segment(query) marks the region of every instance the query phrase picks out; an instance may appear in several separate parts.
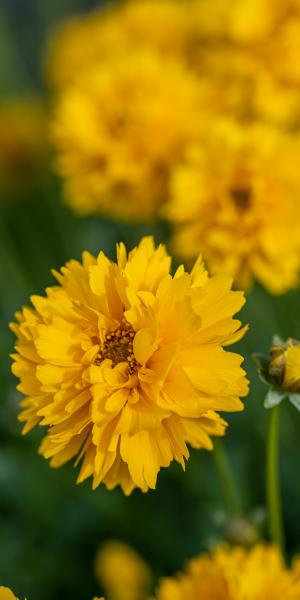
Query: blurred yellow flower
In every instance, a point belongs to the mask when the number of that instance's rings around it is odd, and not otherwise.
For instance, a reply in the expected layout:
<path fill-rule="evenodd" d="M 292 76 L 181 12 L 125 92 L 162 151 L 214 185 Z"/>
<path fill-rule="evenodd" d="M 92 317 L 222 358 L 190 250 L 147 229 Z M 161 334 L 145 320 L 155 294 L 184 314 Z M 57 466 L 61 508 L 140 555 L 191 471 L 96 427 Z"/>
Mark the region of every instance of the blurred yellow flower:
<path fill-rule="evenodd" d="M 39 174 L 45 167 L 47 152 L 47 141 L 45 112 L 41 102 L 35 98 L 31 97 L 27 98 L 8 98 L 0 100 L 0 190 L 4 192 L 17 187 L 23 190 L 23 185 L 31 185 Z"/>
<path fill-rule="evenodd" d="M 151 573 L 149 568 L 142 558 L 128 545 L 120 541 L 110 541 L 102 546 L 96 557 L 95 564 L 95 570 L 96 576 L 100 583 L 104 588 L 109 600 L 144 600 L 148 596 L 151 577 Z"/>
<path fill-rule="evenodd" d="M 260 48 L 260 44 L 266 42 L 272 34 L 276 32 L 281 22 L 290 11 L 294 0 L 233 0 L 229 3 L 228 0 L 195 0 L 194 5 L 195 20 L 199 38 L 206 42 L 214 40 L 216 44 L 222 40 L 246 47 L 251 47 L 256 51 Z"/>
<path fill-rule="evenodd" d="M 156 214 L 158 205 L 167 198 L 170 167 L 181 158 L 186 144 L 195 138 L 197 128 L 195 124 L 199 110 L 200 88 L 197 80 L 179 61 L 161 60 L 156 53 L 141 52 L 134 56 L 123 55 L 117 59 L 108 60 L 100 69 L 96 69 L 62 93 L 53 129 L 53 135 L 59 155 L 58 170 L 65 179 L 65 192 L 67 200 L 78 214 L 104 213 L 122 218 L 148 219 Z"/>
<path fill-rule="evenodd" d="M 9 588 L 1 586 L 0 587 L 0 600 L 18 600 L 18 599 Z"/>
<path fill-rule="evenodd" d="M 281 294 L 297 284 L 300 259 L 300 190 L 298 168 L 300 157 L 300 146 L 298 140 L 266 126 L 241 127 L 227 120 L 215 122 L 203 142 L 191 148 L 183 165 L 174 169 L 171 200 L 166 212 L 175 227 L 173 243 L 175 251 L 185 259 L 194 258 L 200 251 L 205 255 L 209 269 L 213 272 L 224 272 L 233 276 L 238 285 L 246 289 L 255 277 L 273 294 Z"/>
<path fill-rule="evenodd" d="M 47 58 L 47 65 L 48 79 L 53 87 L 59 89 L 78 79 L 78 73 L 83 73 L 97 65 L 100 70 L 103 63 L 114 55 L 120 55 L 128 51 L 134 52 L 148 48 L 153 49 L 165 57 L 177 55 L 182 56 L 187 49 L 191 41 L 191 32 L 194 26 L 191 16 L 189 0 L 133 0 L 104 9 L 102 8 L 91 13 L 70 19 L 60 27 L 50 40 Z"/>
<path fill-rule="evenodd" d="M 299 559 L 294 563 L 291 569 L 286 568 L 279 550 L 275 547 L 264 545 L 259 545 L 250 550 L 238 547 L 232 549 L 218 548 L 210 554 L 203 554 L 188 563 L 185 573 L 181 574 L 176 577 L 163 580 L 157 592 L 157 600 L 215 600 L 298 600 L 300 596 L 300 576 Z"/>
<path fill-rule="evenodd" d="M 194 15 L 194 48 L 192 60 L 193 67 L 198 71 L 199 77 L 207 81 L 215 95 L 215 109 L 217 114 L 229 114 L 234 118 L 249 122 L 260 120 L 291 128 L 293 132 L 300 126 L 300 70 L 299 66 L 300 46 L 299 40 L 300 20 L 300 9 L 299 2 L 291 0 L 231 0 L 196 0 L 191 11 Z"/>
<path fill-rule="evenodd" d="M 240 328 L 240 321 L 231 318 L 244 304 L 244 293 L 231 291 L 231 279 L 224 275 L 209 277 L 199 258 L 190 274 L 179 266 L 173 278 L 170 273 L 171 259 L 162 245 L 155 249 L 153 238 L 145 238 L 128 255 L 123 244 L 118 245 L 117 263 L 111 262 L 101 251 L 97 259 L 85 251 L 82 263 L 72 260 L 59 272 L 54 272 L 58 285 L 47 289 L 47 297 L 31 296 L 33 308 L 26 308 L 16 314 L 17 322 L 11 326 L 18 338 L 12 373 L 20 378 L 19 391 L 26 396 L 21 405 L 20 420 L 25 422 L 24 434 L 38 424 L 48 428 L 39 451 L 55 468 L 76 457 L 76 464 L 83 458 L 78 483 L 92 475 L 94 489 L 102 482 L 110 489 L 119 484 L 128 495 L 135 486 L 145 491 L 156 486 L 158 470 L 175 460 L 183 466 L 189 454 L 186 442 L 197 448 L 212 449 L 211 435 L 224 434 L 225 423 L 216 411 L 236 411 L 244 408 L 239 397 L 247 395 L 248 383 L 240 366 L 243 358 L 222 348 L 241 338 L 245 330 Z"/>

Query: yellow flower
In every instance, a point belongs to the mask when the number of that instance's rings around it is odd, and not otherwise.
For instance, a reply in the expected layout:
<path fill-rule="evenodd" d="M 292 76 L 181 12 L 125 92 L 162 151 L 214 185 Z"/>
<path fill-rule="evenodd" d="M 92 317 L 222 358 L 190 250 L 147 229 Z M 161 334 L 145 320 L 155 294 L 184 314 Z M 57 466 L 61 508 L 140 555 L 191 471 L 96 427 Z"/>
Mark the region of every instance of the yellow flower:
<path fill-rule="evenodd" d="M 276 32 L 282 21 L 291 9 L 292 0 L 233 0 L 231 3 L 226 0 L 195 0 L 194 7 L 194 11 L 197 16 L 196 22 L 198 35 L 203 41 L 214 41 L 216 45 L 221 40 L 239 45 L 250 46 L 255 52 L 259 49 L 261 43 L 265 43 L 269 36 Z"/>
<path fill-rule="evenodd" d="M 151 579 L 150 569 L 144 561 L 131 547 L 124 543 L 119 541 L 110 541 L 103 545 L 96 557 L 95 566 L 96 575 L 105 590 L 107 595 L 110 600 L 144 600 L 147 596 Z"/>
<path fill-rule="evenodd" d="M 133 0 L 123 4 L 95 11 L 85 16 L 70 19 L 60 27 L 49 43 L 47 62 L 48 77 L 52 85 L 59 89 L 78 79 L 78 73 L 83 73 L 97 65 L 101 69 L 103 63 L 113 55 L 121 55 L 125 52 L 130 51 L 135 52 L 143 49 L 152 48 L 165 57 L 183 54 L 190 41 L 193 22 L 187 0 L 138 0 Z"/>
<path fill-rule="evenodd" d="M 232 549 L 220 548 L 207 555 L 203 554 L 188 563 L 185 573 L 179 575 L 173 579 L 166 579 L 162 581 L 156 596 L 157 600 L 261 600 L 300 600 L 300 580 L 299 561 L 293 565 L 291 569 L 286 568 L 278 549 L 274 547 L 265 545 L 259 545 L 250 550 L 238 547 Z"/>
<path fill-rule="evenodd" d="M 300 126 L 300 90 L 299 86 L 300 78 L 299 60 L 300 52 L 299 36 L 300 22 L 300 6 L 284 0 L 248 0 L 227 2 L 227 0 L 196 0 L 194 7 L 191 11 L 194 15 L 195 30 L 193 35 L 195 39 L 192 64 L 202 78 L 210 84 L 215 96 L 215 110 L 217 114 L 228 114 L 245 122 L 260 120 L 289 127 L 293 131 Z"/>
<path fill-rule="evenodd" d="M 9 189 L 18 187 L 23 190 L 23 186 L 31 184 L 38 173 L 45 167 L 47 147 L 45 129 L 45 117 L 44 110 L 40 101 L 32 97 L 22 99 L 11 98 L 0 101 L 0 189 L 5 192 Z"/>
<path fill-rule="evenodd" d="M 20 378 L 19 391 L 26 396 L 21 405 L 20 421 L 25 421 L 24 434 L 38 424 L 48 429 L 40 447 L 40 452 L 56 468 L 75 456 L 77 463 L 83 459 L 78 483 L 92 475 L 94 489 L 102 482 L 110 489 L 120 484 L 127 495 L 137 486 L 144 491 L 155 487 L 158 471 L 174 459 L 183 466 L 189 455 L 186 443 L 196 448 L 212 449 L 211 435 L 223 435 L 225 424 L 216 411 L 235 411 L 244 408 L 239 397 L 247 395 L 248 386 L 244 371 L 240 367 L 243 358 L 222 348 L 241 338 L 244 331 L 232 316 L 244 303 L 243 293 L 230 291 L 232 280 L 224 274 L 209 278 L 199 258 L 190 274 L 179 267 L 174 276 L 170 275 L 170 259 L 163 246 L 155 247 L 152 238 L 145 238 L 127 255 L 123 243 L 118 246 L 117 263 L 111 262 L 101 251 L 97 259 L 85 251 L 82 263 L 72 260 L 55 275 L 59 285 L 48 288 L 46 297 L 32 296 L 33 308 L 25 308 L 16 315 L 17 323 L 11 325 L 18 338 L 14 357 L 13 373 Z"/>
<path fill-rule="evenodd" d="M 223 271 L 233 276 L 239 287 L 248 288 L 254 277 L 273 294 L 282 293 L 297 284 L 300 258 L 300 192 L 298 170 L 300 141 L 266 126 L 241 127 L 229 121 L 223 122 L 217 121 L 203 142 L 191 148 L 185 163 L 174 170 L 171 202 L 167 210 L 167 214 L 175 226 L 174 248 L 181 257 L 188 259 L 195 257 L 199 252 L 203 253 L 212 272 Z"/>
<path fill-rule="evenodd" d="M 155 215 L 159 204 L 164 201 L 167 194 L 170 167 L 181 157 L 185 145 L 197 136 L 195 122 L 199 109 L 200 90 L 197 79 L 178 61 L 166 60 L 162 61 L 156 53 L 140 53 L 134 56 L 125 54 L 121 57 L 106 62 L 101 69 L 97 68 L 62 93 L 54 126 L 54 138 L 59 154 L 58 167 L 60 172 L 66 179 L 65 187 L 67 200 L 78 214 L 106 213 L 117 217 L 146 219 Z"/>
<path fill-rule="evenodd" d="M 0 600 L 18 600 L 18 599 L 9 588 L 1 586 L 0 587 Z"/>

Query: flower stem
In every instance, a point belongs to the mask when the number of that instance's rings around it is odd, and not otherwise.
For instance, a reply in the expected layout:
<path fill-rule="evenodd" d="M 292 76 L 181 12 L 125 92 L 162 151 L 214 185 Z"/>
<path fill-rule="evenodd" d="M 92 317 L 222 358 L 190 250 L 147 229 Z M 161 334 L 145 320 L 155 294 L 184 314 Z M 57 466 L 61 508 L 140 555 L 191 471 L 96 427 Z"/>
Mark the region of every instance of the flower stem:
<path fill-rule="evenodd" d="M 215 439 L 213 454 L 223 493 L 224 500 L 228 514 L 232 516 L 237 516 L 241 514 L 241 504 L 239 492 L 235 480 L 225 448 L 223 441 L 220 439 Z"/>
<path fill-rule="evenodd" d="M 280 404 L 271 409 L 269 419 L 267 442 L 266 471 L 267 500 L 269 527 L 270 538 L 273 542 L 277 543 L 283 552 L 284 550 L 284 535 L 281 502 L 281 497 L 279 479 L 279 453 L 278 449 L 279 441 L 279 418 Z"/>

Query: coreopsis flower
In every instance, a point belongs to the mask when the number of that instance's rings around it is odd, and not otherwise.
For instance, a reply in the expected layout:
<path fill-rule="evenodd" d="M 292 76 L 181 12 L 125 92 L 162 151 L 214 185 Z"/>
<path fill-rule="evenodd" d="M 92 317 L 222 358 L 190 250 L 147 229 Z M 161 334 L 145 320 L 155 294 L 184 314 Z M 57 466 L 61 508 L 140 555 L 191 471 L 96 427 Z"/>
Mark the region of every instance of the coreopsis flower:
<path fill-rule="evenodd" d="M 24 189 L 24 186 L 30 186 L 35 179 L 45 170 L 47 151 L 47 136 L 45 133 L 45 113 L 41 102 L 37 99 L 33 97 L 28 97 L 24 98 L 11 98 L 0 100 L 0 191 L 5 192 L 15 189 Z"/>
<path fill-rule="evenodd" d="M 295 561 L 290 569 L 286 568 L 278 548 L 261 544 L 254 547 L 250 550 L 240 547 L 230 549 L 221 547 L 208 554 L 203 554 L 189 562 L 184 572 L 176 577 L 163 580 L 159 587 L 156 596 L 157 600 L 216 600 L 283 600 L 298 600 L 300 596 L 300 579 L 299 560 Z"/>
<path fill-rule="evenodd" d="M 82 262 L 72 260 L 58 272 L 54 272 L 58 285 L 47 289 L 45 297 L 31 296 L 32 308 L 25 308 L 16 315 L 17 322 L 11 326 L 18 339 L 14 356 L 13 373 L 21 380 L 18 389 L 25 397 L 21 403 L 20 420 L 25 423 L 23 433 L 39 424 L 47 430 L 40 447 L 40 454 L 51 459 L 51 466 L 58 467 L 74 457 L 77 465 L 82 460 L 78 483 L 92 475 L 94 489 L 102 482 L 110 489 L 119 484 L 128 495 L 135 486 L 145 491 L 156 486 L 158 471 L 175 460 L 183 466 L 189 455 L 187 443 L 196 448 L 212 449 L 211 436 L 224 434 L 225 423 L 217 411 L 236 411 L 244 408 L 240 398 L 247 394 L 248 384 L 241 366 L 242 357 L 222 348 L 241 338 L 245 330 L 240 328 L 240 321 L 231 317 L 244 303 L 243 292 L 231 291 L 231 279 L 225 275 L 209 276 L 199 258 L 189 274 L 181 265 L 172 278 L 170 271 L 170 259 L 163 245 L 155 248 L 152 238 L 145 238 L 128 255 L 122 243 L 117 248 L 117 263 L 110 261 L 101 251 L 97 259 L 85 251 Z"/>
<path fill-rule="evenodd" d="M 204 143 L 191 147 L 184 164 L 174 170 L 171 201 L 166 210 L 167 215 L 175 227 L 173 242 L 174 249 L 182 258 L 191 259 L 202 251 L 212 272 L 223 271 L 233 276 L 238 285 L 247 290 L 254 277 L 273 294 L 279 294 L 297 285 L 300 254 L 300 195 L 298 171 L 299 151 L 299 141 L 272 128 L 264 126 L 243 127 L 229 121 L 217 121 Z"/>
<path fill-rule="evenodd" d="M 148 566 L 138 553 L 133 550 L 130 546 L 120 541 L 110 541 L 103 545 L 96 556 L 95 565 L 95 573 L 110 600 L 143 600 L 147 597 L 151 580 L 151 573 Z"/>
<path fill-rule="evenodd" d="M 53 129 L 53 136 L 58 152 L 58 170 L 65 179 L 65 195 L 72 208 L 80 215 L 103 213 L 123 218 L 137 218 L 141 220 L 155 216 L 158 206 L 165 200 L 168 188 L 170 167 L 180 159 L 187 144 L 196 137 L 197 131 L 196 123 L 199 110 L 200 87 L 196 78 L 179 61 L 163 60 L 154 52 L 141 52 L 133 56 L 125 54 L 106 62 L 101 69 L 97 68 L 62 93 Z"/>
<path fill-rule="evenodd" d="M 286 396 L 296 408 L 300 411 L 300 341 L 293 338 L 289 338 L 285 341 L 281 340 L 279 336 L 274 336 L 268 357 L 261 354 L 254 354 L 253 358 L 257 362 L 259 375 L 263 382 L 267 384 L 269 388 L 264 404 L 266 408 L 271 408 L 281 403 Z"/>
<path fill-rule="evenodd" d="M 83 73 L 97 65 L 101 69 L 103 63 L 113 55 L 121 55 L 126 51 L 137 52 L 148 48 L 153 49 L 165 58 L 168 56 L 173 57 L 177 55 L 183 58 L 184 54 L 192 42 L 192 31 L 194 24 L 191 16 L 190 3 L 185 0 L 132 0 L 125 3 L 98 9 L 91 13 L 70 19 L 61 25 L 50 41 L 48 50 L 47 63 L 48 79 L 54 88 L 60 89 L 78 79 L 78 73 Z"/>

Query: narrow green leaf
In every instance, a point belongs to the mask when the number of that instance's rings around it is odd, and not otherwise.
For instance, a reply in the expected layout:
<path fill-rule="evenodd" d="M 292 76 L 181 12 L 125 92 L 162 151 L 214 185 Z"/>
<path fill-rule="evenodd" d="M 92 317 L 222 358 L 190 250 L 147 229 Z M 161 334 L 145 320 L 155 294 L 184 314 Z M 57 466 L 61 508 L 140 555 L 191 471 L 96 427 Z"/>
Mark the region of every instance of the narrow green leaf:
<path fill-rule="evenodd" d="M 289 392 L 288 397 L 290 401 L 296 409 L 300 412 L 300 394 L 298 393 L 290 393 Z"/>
<path fill-rule="evenodd" d="M 270 387 L 264 401 L 264 406 L 266 409 L 270 409 L 279 404 L 280 404 L 286 395 L 286 391 L 280 391 Z M 300 403 L 299 405 L 299 411 L 300 409 Z"/>

